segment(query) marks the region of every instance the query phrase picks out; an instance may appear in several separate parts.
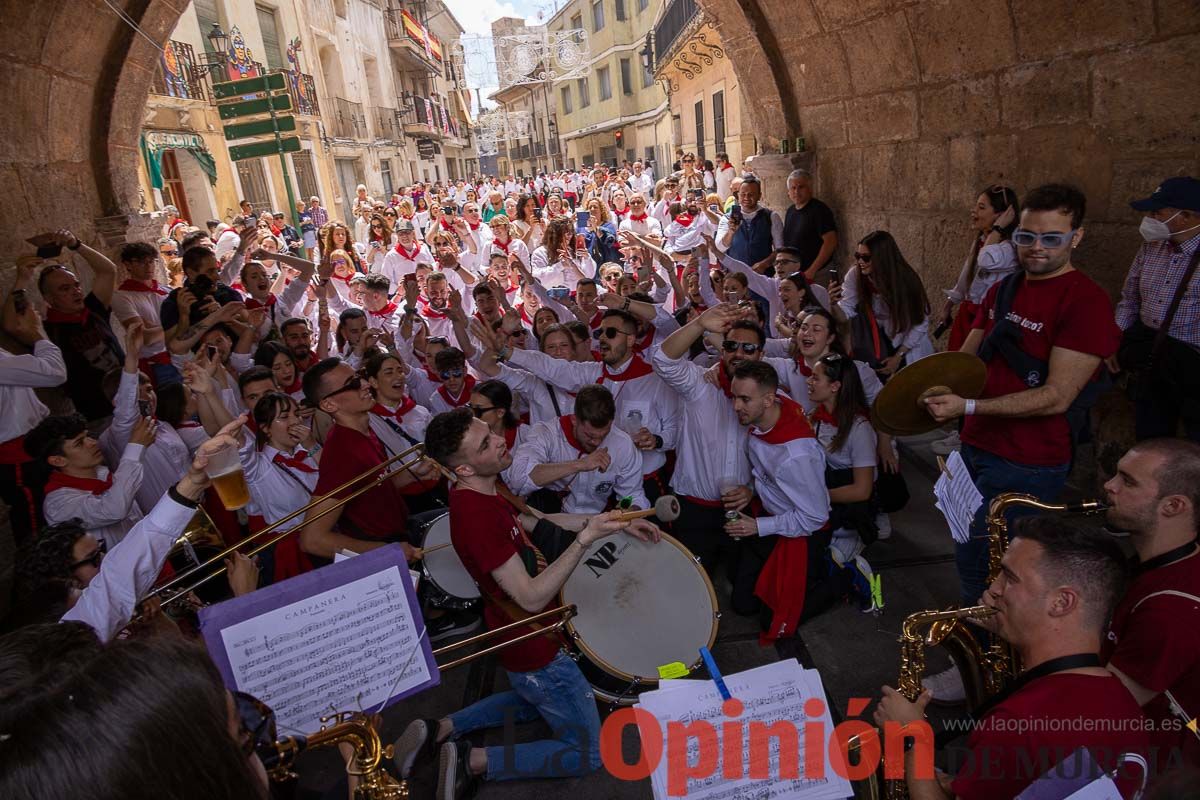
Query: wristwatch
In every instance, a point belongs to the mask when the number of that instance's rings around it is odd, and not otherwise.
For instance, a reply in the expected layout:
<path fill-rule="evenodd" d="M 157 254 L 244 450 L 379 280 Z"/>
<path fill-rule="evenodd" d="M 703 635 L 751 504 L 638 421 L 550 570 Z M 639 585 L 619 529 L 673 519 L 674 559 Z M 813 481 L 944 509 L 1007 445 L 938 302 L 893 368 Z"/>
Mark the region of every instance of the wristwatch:
<path fill-rule="evenodd" d="M 82 245 L 82 241 L 77 237 L 75 237 L 75 245 L 67 245 L 67 248 L 73 251 L 77 251 Z"/>
<path fill-rule="evenodd" d="M 417 308 L 407 305 L 403 306 L 403 313 L 406 315 L 413 315 L 417 314 Z"/>

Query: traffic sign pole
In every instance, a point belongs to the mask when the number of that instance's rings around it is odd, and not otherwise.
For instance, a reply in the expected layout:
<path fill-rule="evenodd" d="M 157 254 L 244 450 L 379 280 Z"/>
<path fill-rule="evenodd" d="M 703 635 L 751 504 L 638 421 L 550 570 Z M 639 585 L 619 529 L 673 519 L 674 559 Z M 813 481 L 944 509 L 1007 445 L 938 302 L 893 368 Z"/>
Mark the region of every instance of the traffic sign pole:
<path fill-rule="evenodd" d="M 274 128 L 274 134 L 289 206 L 289 215 L 293 220 L 293 228 L 299 236 L 301 226 L 298 213 L 296 209 L 296 203 L 286 156 L 280 134 L 279 120 L 272 103 L 270 111 L 271 120 Z"/>

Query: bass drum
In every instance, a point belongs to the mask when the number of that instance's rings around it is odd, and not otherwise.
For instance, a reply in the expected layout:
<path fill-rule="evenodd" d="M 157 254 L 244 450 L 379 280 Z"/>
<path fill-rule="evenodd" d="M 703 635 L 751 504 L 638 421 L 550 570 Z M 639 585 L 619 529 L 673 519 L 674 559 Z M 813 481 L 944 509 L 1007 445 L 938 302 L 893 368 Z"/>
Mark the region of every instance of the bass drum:
<path fill-rule="evenodd" d="M 429 522 L 422 534 L 420 546 L 427 551 L 442 544 L 436 551 L 425 555 L 421 563 L 422 580 L 428 588 L 430 602 L 439 608 L 465 609 L 477 605 L 481 595 L 477 585 L 466 569 L 451 544 L 449 514 L 443 513 Z"/>
<path fill-rule="evenodd" d="M 660 544 L 645 543 L 624 534 L 615 534 L 595 542 L 560 590 L 563 604 L 575 604 L 579 613 L 565 625 L 579 652 L 579 665 L 598 697 L 623 706 L 635 703 L 640 692 L 658 687 L 659 667 L 680 661 L 691 671 L 701 665 L 700 648 L 714 645 L 720 615 L 713 586 L 698 560 L 679 542 L 665 533 Z"/>

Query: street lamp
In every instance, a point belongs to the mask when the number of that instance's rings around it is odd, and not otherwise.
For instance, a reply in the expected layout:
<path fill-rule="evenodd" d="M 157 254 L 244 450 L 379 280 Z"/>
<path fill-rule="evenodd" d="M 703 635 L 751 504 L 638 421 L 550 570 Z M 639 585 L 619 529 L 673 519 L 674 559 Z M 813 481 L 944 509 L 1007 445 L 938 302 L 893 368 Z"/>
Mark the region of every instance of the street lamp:
<path fill-rule="evenodd" d="M 652 32 L 647 32 L 645 45 L 639 53 L 644 70 L 652 73 L 654 64 L 653 41 L 653 36 Z"/>
<path fill-rule="evenodd" d="M 221 74 L 228 58 L 228 50 L 229 38 L 215 21 L 206 37 L 208 44 L 208 49 L 203 53 L 195 67 L 196 72 L 210 71 L 213 81 L 219 81 L 223 78 Z"/>
<path fill-rule="evenodd" d="M 214 22 L 211 29 L 206 37 L 210 43 L 212 52 L 222 54 L 227 53 L 228 45 L 228 38 L 217 22 Z"/>

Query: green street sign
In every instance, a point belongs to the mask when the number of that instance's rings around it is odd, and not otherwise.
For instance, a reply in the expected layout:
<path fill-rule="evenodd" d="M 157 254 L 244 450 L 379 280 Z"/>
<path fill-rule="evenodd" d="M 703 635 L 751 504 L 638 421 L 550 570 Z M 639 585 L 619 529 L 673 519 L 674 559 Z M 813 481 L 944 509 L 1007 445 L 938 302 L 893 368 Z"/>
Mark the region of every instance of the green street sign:
<path fill-rule="evenodd" d="M 225 120 L 268 113 L 273 109 L 277 111 L 288 111 L 292 110 L 290 95 L 284 93 L 264 98 L 223 105 L 218 107 L 220 119 Z"/>
<path fill-rule="evenodd" d="M 219 100 L 242 96 L 250 93 L 285 89 L 285 78 L 281 72 L 272 72 L 267 75 L 213 84 L 212 88 L 215 99 Z"/>
<path fill-rule="evenodd" d="M 233 140 L 270 134 L 274 134 L 276 129 L 281 132 L 292 132 L 297 130 L 296 118 L 290 114 L 273 118 L 244 123 L 230 124 L 224 127 L 225 140 Z"/>
<path fill-rule="evenodd" d="M 279 153 L 301 151 L 301 145 L 299 137 L 282 137 L 278 143 L 273 139 L 228 147 L 230 159 L 236 161 L 267 156 Z"/>

